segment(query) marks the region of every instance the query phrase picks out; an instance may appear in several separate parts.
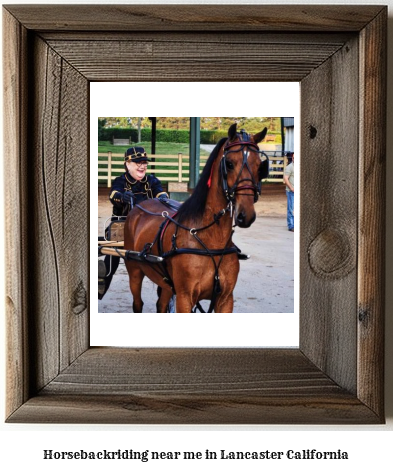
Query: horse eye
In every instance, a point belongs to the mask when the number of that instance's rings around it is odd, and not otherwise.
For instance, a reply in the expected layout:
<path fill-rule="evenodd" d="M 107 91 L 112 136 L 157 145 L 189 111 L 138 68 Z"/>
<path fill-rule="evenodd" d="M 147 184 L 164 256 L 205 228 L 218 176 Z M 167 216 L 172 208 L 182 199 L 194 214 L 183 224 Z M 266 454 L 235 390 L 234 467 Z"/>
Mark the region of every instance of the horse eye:
<path fill-rule="evenodd" d="M 234 169 L 234 165 L 233 164 L 230 160 L 226 160 L 226 162 L 225 160 L 226 166 L 228 170 L 232 170 Z"/>

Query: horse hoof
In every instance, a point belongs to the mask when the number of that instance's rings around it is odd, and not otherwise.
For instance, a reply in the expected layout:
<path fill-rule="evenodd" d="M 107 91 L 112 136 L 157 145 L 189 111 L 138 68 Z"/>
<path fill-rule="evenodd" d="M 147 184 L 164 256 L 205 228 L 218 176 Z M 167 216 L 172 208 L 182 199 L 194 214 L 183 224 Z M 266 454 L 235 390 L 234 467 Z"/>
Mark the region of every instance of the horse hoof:
<path fill-rule="evenodd" d="M 142 301 L 141 307 L 140 305 L 140 310 L 134 302 L 133 304 L 133 312 L 136 313 L 142 313 L 144 303 Z"/>

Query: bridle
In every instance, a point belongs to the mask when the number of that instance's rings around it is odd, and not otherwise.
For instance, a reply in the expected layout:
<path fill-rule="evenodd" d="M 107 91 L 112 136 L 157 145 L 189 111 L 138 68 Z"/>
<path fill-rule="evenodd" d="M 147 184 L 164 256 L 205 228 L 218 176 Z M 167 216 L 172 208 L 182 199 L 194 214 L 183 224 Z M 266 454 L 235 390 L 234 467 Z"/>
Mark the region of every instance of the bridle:
<path fill-rule="evenodd" d="M 220 169 L 223 191 L 228 202 L 234 204 L 236 196 L 236 194 L 250 195 L 254 195 L 254 203 L 256 203 L 261 192 L 261 181 L 254 179 L 253 175 L 248 162 L 248 158 L 251 150 L 259 154 L 263 153 L 259 149 L 258 145 L 250 140 L 250 136 L 242 129 L 237 136 L 238 140 L 234 142 L 227 141 L 224 146 L 224 153 L 220 163 Z M 242 152 L 242 165 L 233 186 L 229 187 L 228 182 L 228 171 L 226 161 L 229 153 Z M 245 166 L 250 174 L 250 178 L 246 178 L 240 179 L 242 173 Z M 248 193 L 248 189 L 252 191 L 252 194 Z M 249 183 L 251 184 L 240 184 L 243 183 Z"/>

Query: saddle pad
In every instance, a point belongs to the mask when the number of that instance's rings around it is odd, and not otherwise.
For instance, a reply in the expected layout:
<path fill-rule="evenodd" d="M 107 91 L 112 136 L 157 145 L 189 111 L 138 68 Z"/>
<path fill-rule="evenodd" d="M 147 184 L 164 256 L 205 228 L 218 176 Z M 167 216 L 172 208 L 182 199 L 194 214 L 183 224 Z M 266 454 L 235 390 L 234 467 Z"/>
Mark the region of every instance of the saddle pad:
<path fill-rule="evenodd" d="M 180 208 L 180 206 L 183 204 L 173 199 L 163 199 L 159 201 L 171 210 L 176 211 Z"/>

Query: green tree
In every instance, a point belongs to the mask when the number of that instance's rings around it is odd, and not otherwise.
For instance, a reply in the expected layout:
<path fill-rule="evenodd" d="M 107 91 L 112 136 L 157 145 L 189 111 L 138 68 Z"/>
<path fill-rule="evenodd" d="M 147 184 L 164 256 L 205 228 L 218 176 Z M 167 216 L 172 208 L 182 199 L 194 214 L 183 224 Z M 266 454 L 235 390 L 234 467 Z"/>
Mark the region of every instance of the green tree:
<path fill-rule="evenodd" d="M 201 130 L 219 130 L 223 131 L 228 129 L 233 123 L 237 123 L 239 129 L 243 128 L 250 132 L 257 132 L 266 126 L 270 132 L 279 133 L 280 129 L 280 117 L 201 117 Z M 148 117 L 100 117 L 99 120 L 102 120 L 102 127 L 105 128 L 119 127 L 124 128 L 137 128 L 140 133 L 142 128 L 151 128 L 151 122 Z M 157 117 L 157 129 L 189 130 L 190 117 Z"/>
<path fill-rule="evenodd" d="M 104 118 L 98 118 L 98 140 L 102 140 L 102 132 L 106 124 L 106 119 Z"/>

